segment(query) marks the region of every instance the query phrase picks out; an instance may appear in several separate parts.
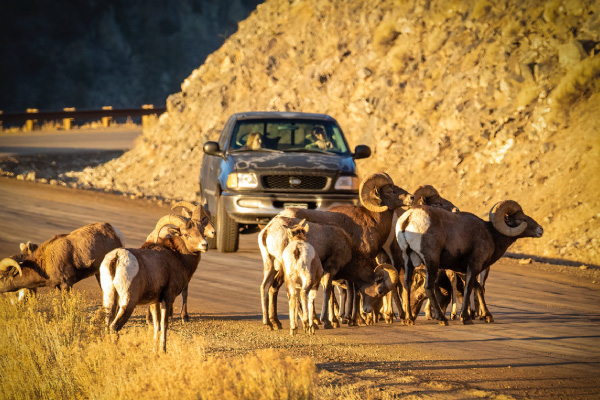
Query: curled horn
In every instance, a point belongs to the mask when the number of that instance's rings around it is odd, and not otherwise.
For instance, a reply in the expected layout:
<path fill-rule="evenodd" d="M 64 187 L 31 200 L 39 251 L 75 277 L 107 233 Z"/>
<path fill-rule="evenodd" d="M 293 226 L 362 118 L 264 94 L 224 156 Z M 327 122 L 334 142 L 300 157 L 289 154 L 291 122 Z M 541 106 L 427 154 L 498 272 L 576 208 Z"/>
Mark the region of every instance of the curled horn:
<path fill-rule="evenodd" d="M 189 219 L 183 216 L 175 215 L 171 215 L 167 215 L 160 218 L 155 227 L 154 231 L 156 231 L 158 237 L 158 234 L 164 226 L 169 225 L 174 225 L 181 230 L 187 226 Z"/>
<path fill-rule="evenodd" d="M 524 221 L 516 227 L 511 227 L 506 224 L 505 219 L 505 215 L 510 215 L 522 210 L 521 206 L 515 201 L 511 200 L 507 200 L 496 203 L 489 212 L 489 220 L 497 231 L 506 236 L 513 237 L 520 235 L 527 227 L 527 223 Z"/>
<path fill-rule="evenodd" d="M 385 173 L 373 173 L 362 181 L 359 188 L 359 195 L 361 203 L 364 207 L 373 212 L 384 212 L 389 208 L 385 205 L 380 205 L 373 201 L 373 191 L 377 188 L 393 183 L 392 179 Z"/>
<path fill-rule="evenodd" d="M 0 271 L 8 271 L 10 267 L 11 267 L 15 268 L 18 272 L 19 275 L 22 276 L 22 270 L 18 262 L 11 258 L 4 258 L 0 263 Z"/>
<path fill-rule="evenodd" d="M 199 216 L 199 212 L 195 211 L 197 210 L 197 206 L 190 202 L 184 201 L 180 201 L 175 203 L 175 204 L 171 206 L 171 210 L 175 210 L 174 209 L 179 207 L 183 208 L 186 212 L 184 217 L 195 219 L 200 219 Z"/>
<path fill-rule="evenodd" d="M 426 199 L 430 197 L 436 196 L 440 197 L 439 193 L 433 186 L 429 185 L 420 185 L 414 193 L 414 202 L 418 201 L 421 197 Z"/>

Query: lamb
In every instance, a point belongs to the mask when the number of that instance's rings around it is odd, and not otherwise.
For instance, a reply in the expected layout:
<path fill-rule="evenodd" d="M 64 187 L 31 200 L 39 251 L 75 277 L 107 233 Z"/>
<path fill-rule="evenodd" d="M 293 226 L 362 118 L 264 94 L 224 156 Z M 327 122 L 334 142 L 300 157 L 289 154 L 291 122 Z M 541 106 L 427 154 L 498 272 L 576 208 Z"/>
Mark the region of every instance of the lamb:
<path fill-rule="evenodd" d="M 100 277 L 103 294 L 103 306 L 107 316 L 107 325 L 112 332 L 118 333 L 130 317 L 137 304 L 150 304 L 154 323 L 154 338 L 162 351 L 166 353 L 166 336 L 168 325 L 168 319 L 174 300 L 188 284 L 199 263 L 201 254 L 209 248 L 204 233 L 205 226 L 202 222 L 179 215 L 166 215 L 157 222 L 155 231 L 160 233 L 163 228 L 169 225 L 167 235 L 162 237 L 159 243 L 146 242 L 138 249 L 129 248 L 115 250 L 106 255 L 100 268 Z M 160 339 L 158 312 L 160 306 Z"/>
<path fill-rule="evenodd" d="M 305 241 L 311 244 L 322 264 L 324 276 L 328 274 L 334 279 L 340 279 L 349 281 L 355 284 L 363 297 L 363 308 L 365 312 L 371 312 L 374 300 L 392 289 L 392 282 L 396 277 L 390 276 L 389 271 L 375 271 L 375 260 L 366 257 L 356 248 L 355 243 L 345 230 L 336 226 L 319 224 L 312 222 L 302 222 L 310 227 L 306 234 Z M 277 291 L 283 282 L 284 261 L 282 255 L 289 242 L 287 229 L 301 223 L 300 219 L 277 216 L 259 233 L 259 247 L 264 260 L 266 285 L 261 286 L 261 298 L 263 307 L 263 323 L 271 329 L 276 328 L 281 330 L 281 324 L 277 318 L 276 299 Z M 330 307 L 329 296 L 325 298 L 325 308 Z M 322 318 L 327 328 L 327 321 L 331 325 L 329 319 Z M 331 292 L 331 278 L 328 285 Z M 266 287 L 270 288 L 268 292 L 262 289 Z"/>
<path fill-rule="evenodd" d="M 94 223 L 79 228 L 68 234 L 57 235 L 41 244 L 38 248 L 18 260 L 11 258 L 6 258 L 0 261 L 0 292 L 11 292 L 23 289 L 34 289 L 40 287 L 50 287 L 59 288 L 64 290 L 69 289 L 77 282 L 92 275 L 98 275 L 101 262 L 107 253 L 124 245 L 124 239 L 121 233 L 112 225 L 108 223 Z"/>
<path fill-rule="evenodd" d="M 312 317 L 314 313 L 314 302 L 319 284 L 324 272 L 321 262 L 314 248 L 310 243 L 306 241 L 306 234 L 309 229 L 309 225 L 302 221 L 298 225 L 287 228 L 289 243 L 285 248 L 282 254 L 282 258 L 289 301 L 290 329 L 290 334 L 295 335 L 297 328 L 298 306 L 298 293 L 300 295 L 303 313 L 302 320 L 305 331 L 310 334 L 314 334 L 316 327 Z M 297 290 L 297 285 L 300 285 L 300 293 Z"/>
<path fill-rule="evenodd" d="M 182 213 L 186 218 L 190 218 L 205 226 L 203 234 L 207 238 L 214 238 L 215 234 L 215 230 L 214 225 L 211 220 L 211 217 L 206 204 L 202 207 L 198 208 L 192 203 L 185 201 L 180 201 L 171 206 L 171 210 L 181 209 Z M 181 293 L 182 300 L 181 313 L 182 322 L 189 322 L 190 318 L 187 309 L 188 286 L 186 286 Z M 159 242 L 166 233 L 163 232 L 161 227 L 160 232 L 155 229 L 150 233 L 146 239 L 146 242 Z M 149 308 L 146 317 L 147 323 L 150 324 L 151 312 Z"/>
<path fill-rule="evenodd" d="M 333 207 L 327 211 L 296 209 L 292 208 L 283 211 L 279 215 L 285 217 L 303 219 L 313 222 L 336 226 L 341 228 L 349 234 L 353 244 L 363 258 L 373 260 L 382 249 L 391 256 L 395 267 L 403 265 L 398 251 L 394 257 L 390 249 L 395 237 L 393 228 L 396 217 L 395 210 L 411 205 L 413 201 L 413 196 L 393 183 L 392 179 L 386 173 L 373 173 L 362 181 L 359 190 L 360 206 L 344 205 Z M 277 284 L 281 284 L 282 278 L 275 280 L 273 274 L 270 260 L 263 255 L 263 260 L 265 268 L 265 274 L 261 288 L 261 298 L 263 298 L 263 313 L 265 312 L 266 290 L 272 290 L 271 298 L 275 297 L 278 289 Z M 324 279 L 324 294 L 323 311 L 321 316 L 325 329 L 333 327 L 329 319 L 329 298 L 331 294 L 331 285 L 332 274 L 324 263 L 325 272 Z M 353 296 L 348 296 L 346 310 L 352 310 L 350 304 L 353 300 Z"/>
<path fill-rule="evenodd" d="M 539 238 L 543 233 L 543 228 L 534 220 L 525 214 L 517 202 L 510 200 L 498 202 L 490 211 L 488 223 L 472 214 L 464 212 L 453 213 L 439 207 L 421 206 L 409 210 L 400 217 L 396 226 L 397 240 L 405 261 L 405 270 L 412 272 L 413 265 L 423 263 L 426 269 L 425 292 L 432 305 L 433 318 L 439 320 L 441 325 L 448 325 L 447 319 L 442 313 L 434 291 L 439 294 L 439 289 L 435 285 L 439 269 L 444 268 L 466 274 L 463 299 L 470 299 L 477 275 L 487 269 L 501 257 L 510 245 L 520 238 L 528 237 Z M 473 324 L 468 308 L 469 301 L 463 301 L 460 317 L 464 324 Z M 487 308 L 484 313 L 491 316 Z M 484 303 L 481 297 L 479 302 Z"/>

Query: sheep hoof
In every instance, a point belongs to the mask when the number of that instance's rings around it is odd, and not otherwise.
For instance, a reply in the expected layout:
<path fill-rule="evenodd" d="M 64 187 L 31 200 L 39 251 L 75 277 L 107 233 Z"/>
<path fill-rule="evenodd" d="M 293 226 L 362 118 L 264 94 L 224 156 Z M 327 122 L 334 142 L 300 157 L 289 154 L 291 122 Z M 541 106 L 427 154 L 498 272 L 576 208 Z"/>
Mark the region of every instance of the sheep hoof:
<path fill-rule="evenodd" d="M 489 315 L 485 317 L 485 322 L 488 323 L 494 323 L 494 320 L 492 316 L 490 315 Z"/>
<path fill-rule="evenodd" d="M 313 325 L 309 327 L 308 334 L 310 335 L 314 335 L 315 333 L 315 326 Z"/>
<path fill-rule="evenodd" d="M 411 319 L 404 319 L 403 322 L 403 324 L 407 326 L 411 326 L 415 325 L 415 321 Z"/>
<path fill-rule="evenodd" d="M 282 329 L 282 325 L 278 320 L 276 321 L 272 321 L 271 326 L 272 324 L 273 330 L 280 330 Z"/>
<path fill-rule="evenodd" d="M 448 326 L 449 324 L 447 320 L 440 320 L 439 323 L 440 326 Z"/>
<path fill-rule="evenodd" d="M 185 314 L 187 315 L 182 316 L 182 321 L 186 323 L 190 322 L 190 318 L 189 315 Z"/>
<path fill-rule="evenodd" d="M 324 329 L 334 329 L 334 328 L 330 321 L 324 321 Z"/>
<path fill-rule="evenodd" d="M 457 314 L 451 314 L 450 319 L 452 320 L 456 320 L 457 316 Z"/>
<path fill-rule="evenodd" d="M 297 332 L 297 328 L 290 328 L 290 334 L 291 336 L 295 336 Z"/>
<path fill-rule="evenodd" d="M 464 325 L 473 325 L 474 323 L 472 319 L 471 318 L 465 319 L 466 318 L 461 318 L 462 321 Z"/>

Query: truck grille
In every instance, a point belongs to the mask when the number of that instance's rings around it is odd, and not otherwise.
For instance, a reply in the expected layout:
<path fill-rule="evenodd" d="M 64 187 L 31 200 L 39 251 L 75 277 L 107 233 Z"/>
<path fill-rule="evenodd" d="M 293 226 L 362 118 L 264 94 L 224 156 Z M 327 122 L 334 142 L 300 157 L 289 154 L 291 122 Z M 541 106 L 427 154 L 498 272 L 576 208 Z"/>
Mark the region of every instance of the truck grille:
<path fill-rule="evenodd" d="M 299 175 L 268 175 L 263 177 L 263 186 L 267 189 L 288 189 L 295 190 L 293 189 L 308 190 L 324 190 L 327 184 L 327 177 L 321 176 Z"/>

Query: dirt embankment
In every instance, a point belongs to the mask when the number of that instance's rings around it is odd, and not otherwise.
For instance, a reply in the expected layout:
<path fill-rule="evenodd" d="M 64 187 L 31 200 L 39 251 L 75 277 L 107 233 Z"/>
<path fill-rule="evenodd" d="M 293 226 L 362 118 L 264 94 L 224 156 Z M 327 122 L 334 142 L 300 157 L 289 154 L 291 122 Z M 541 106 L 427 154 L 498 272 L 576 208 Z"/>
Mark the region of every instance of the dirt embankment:
<path fill-rule="evenodd" d="M 117 159 L 85 171 L 69 174 L 68 178 L 86 186 L 175 199 L 195 200 L 204 140 L 215 139 L 229 114 L 247 110 L 290 110 L 327 113 L 337 118 L 353 146 L 366 143 L 374 150 L 373 157 L 358 163 L 362 175 L 378 170 L 388 171 L 398 185 L 413 191 L 419 184 L 431 184 L 461 208 L 484 217 L 496 201 L 511 198 L 546 228 L 543 239 L 519 241 L 510 251 L 600 265 L 600 186 L 600 55 L 600 11 L 597 3 L 590 0 L 516 1 L 411 1 L 347 2 L 270 0 L 260 5 L 229 39 L 182 83 L 182 91 L 167 98 L 168 112 L 159 118 L 151 129 L 146 130 L 133 149 Z"/>

